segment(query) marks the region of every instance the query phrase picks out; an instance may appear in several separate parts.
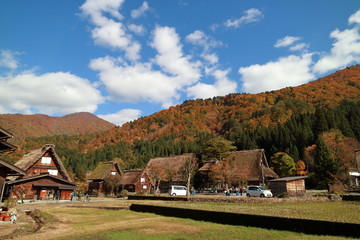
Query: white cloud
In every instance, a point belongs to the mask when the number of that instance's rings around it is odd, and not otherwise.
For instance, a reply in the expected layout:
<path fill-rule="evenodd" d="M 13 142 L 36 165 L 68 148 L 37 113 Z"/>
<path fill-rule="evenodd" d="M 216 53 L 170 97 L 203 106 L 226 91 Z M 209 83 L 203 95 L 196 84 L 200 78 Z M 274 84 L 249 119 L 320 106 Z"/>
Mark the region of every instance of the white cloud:
<path fill-rule="evenodd" d="M 87 0 L 80 8 L 85 16 L 89 16 L 94 24 L 100 26 L 106 25 L 109 20 L 110 19 L 103 15 L 103 13 L 107 13 L 118 20 L 122 20 L 123 16 L 119 13 L 119 10 L 121 6 L 125 1 L 126 0 L 106 0 L 102 1 L 94 0 Z"/>
<path fill-rule="evenodd" d="M 94 28 L 92 31 L 92 36 L 96 44 L 100 45 L 100 46 L 116 48 L 120 49 L 124 49 L 128 46 L 129 46 L 131 41 L 130 36 L 126 34 L 125 29 L 121 23 L 113 21 L 114 20 L 109 20 L 106 25 Z"/>
<path fill-rule="evenodd" d="M 19 55 L 20 53 L 7 50 L 0 50 L 0 67 L 4 67 L 10 69 L 14 69 L 18 68 L 18 62 L 16 58 L 16 55 Z"/>
<path fill-rule="evenodd" d="M 162 70 L 171 75 L 175 77 L 178 85 L 188 85 L 197 82 L 200 77 L 199 64 L 198 62 L 190 62 L 191 57 L 183 54 L 179 36 L 177 34 L 174 28 L 157 26 L 153 32 L 154 37 L 153 41 L 151 45 L 156 49 L 158 53 L 155 57 L 155 62 L 160 66 Z"/>
<path fill-rule="evenodd" d="M 61 72 L 49 73 L 40 75 L 30 72 L 15 75 L 10 75 L 0 78 L 0 100 L 3 112 L 15 112 L 27 114 L 41 112 L 39 113 L 49 114 L 62 113 L 64 114 L 83 111 L 93 112 L 97 109 L 97 105 L 103 102 L 104 100 L 99 91 L 93 87 L 89 81 L 69 73 Z"/>
<path fill-rule="evenodd" d="M 211 64 L 215 64 L 218 63 L 219 59 L 217 55 L 213 53 L 214 54 L 202 54 L 202 56 L 204 59 L 205 60 L 209 63 Z"/>
<path fill-rule="evenodd" d="M 198 30 L 197 30 L 192 33 L 186 36 L 186 41 L 192 43 L 192 44 L 200 46 L 204 48 L 204 51 L 208 51 L 213 48 L 216 47 L 222 46 L 223 44 L 222 42 L 218 41 L 207 35 L 202 31 Z"/>
<path fill-rule="evenodd" d="M 289 50 L 292 51 L 299 51 L 304 50 L 309 48 L 309 44 L 301 43 L 297 43 L 299 44 L 296 44 L 290 47 Z"/>
<path fill-rule="evenodd" d="M 350 16 L 348 20 L 349 24 L 354 24 L 352 23 L 356 24 L 360 24 L 360 10 L 357 11 L 357 12 Z"/>
<path fill-rule="evenodd" d="M 315 72 L 320 74 L 325 73 L 331 70 L 338 69 L 345 66 L 355 62 L 360 62 L 360 36 L 359 32 L 360 26 L 360 10 L 355 13 L 349 17 L 349 24 L 354 24 L 353 28 L 342 31 L 337 29 L 330 33 L 330 37 L 335 39 L 335 40 L 329 53 L 322 55 L 317 63 L 315 64 L 314 69 Z"/>
<path fill-rule="evenodd" d="M 309 44 L 304 44 L 306 43 L 298 42 L 302 39 L 300 37 L 288 36 L 285 37 L 277 40 L 277 41 L 274 45 L 274 47 L 278 48 L 285 47 L 289 47 L 289 50 L 292 51 L 297 51 L 306 50 L 309 46 Z"/>
<path fill-rule="evenodd" d="M 227 27 L 238 28 L 244 25 L 245 24 L 258 22 L 262 20 L 264 16 L 262 12 L 260 10 L 253 8 L 246 10 L 244 16 L 241 17 L 237 19 L 233 20 L 228 19 L 225 23 L 226 28 Z"/>
<path fill-rule="evenodd" d="M 80 7 L 83 15 L 90 18 L 95 27 L 91 32 L 95 43 L 101 46 L 108 47 L 119 50 L 125 51 L 125 56 L 130 60 L 135 61 L 140 58 L 139 52 L 141 48 L 140 44 L 132 39 L 132 36 L 126 32 L 125 26 L 120 22 L 123 18 L 119 11 L 120 8 L 125 0 L 107 0 L 103 1 L 93 0 L 88 0 Z"/>
<path fill-rule="evenodd" d="M 297 86 L 308 82 L 315 78 L 311 72 L 312 54 L 305 54 L 301 56 L 290 55 L 286 57 L 280 58 L 275 62 L 269 62 L 264 65 L 252 65 L 248 67 L 241 67 L 238 72 L 242 75 L 243 87 L 243 91 L 249 93 L 257 93 L 266 91 L 275 90 L 287 87 L 293 86 Z"/>
<path fill-rule="evenodd" d="M 236 82 L 232 81 L 228 78 L 228 75 L 230 71 L 230 69 L 228 69 L 224 71 L 222 70 L 216 70 L 211 74 L 215 77 L 216 81 L 214 85 L 209 84 L 199 83 L 193 86 L 188 88 L 187 91 L 189 97 L 198 98 L 210 98 L 216 96 L 223 96 L 227 94 L 236 92 L 237 88 L 237 86 Z"/>
<path fill-rule="evenodd" d="M 131 17 L 133 18 L 137 18 L 142 16 L 145 15 L 146 11 L 148 11 L 150 9 L 148 3 L 145 1 L 139 8 L 131 11 Z"/>
<path fill-rule="evenodd" d="M 293 44 L 301 39 L 300 37 L 287 36 L 283 38 L 278 40 L 277 41 L 274 46 L 274 47 L 278 48 L 283 47 L 287 47 L 291 45 L 293 45 Z"/>
<path fill-rule="evenodd" d="M 123 109 L 113 114 L 101 115 L 96 115 L 99 117 L 106 120 L 107 121 L 119 126 L 120 126 L 125 123 L 132 121 L 140 117 L 141 115 L 141 111 L 137 109 Z"/>
<path fill-rule="evenodd" d="M 197 30 L 192 33 L 186 36 L 186 41 L 193 44 L 194 45 L 202 48 L 202 52 L 200 56 L 209 64 L 212 65 L 217 64 L 219 60 L 217 54 L 211 52 L 212 49 L 216 47 L 222 46 L 223 44 L 222 42 L 218 41 L 207 35 L 202 31 L 198 30 Z"/>
<path fill-rule="evenodd" d="M 110 95 L 111 100 L 119 102 L 130 102 L 134 103 L 144 101 L 163 104 L 164 107 L 172 104 L 174 100 L 178 99 L 177 89 L 178 90 L 179 86 L 175 81 L 175 79 L 168 76 L 159 71 L 154 71 L 149 63 L 139 63 L 132 66 L 125 65 L 110 57 L 93 59 L 90 64 L 91 69 L 98 71 L 100 79 L 106 87 Z"/>
<path fill-rule="evenodd" d="M 157 26 L 153 33 L 153 39 L 151 45 L 158 53 L 151 62 L 143 63 L 136 63 L 129 65 L 120 59 L 116 59 L 109 57 L 100 58 L 92 60 L 90 64 L 90 68 L 99 72 L 99 77 L 109 93 L 111 100 L 119 102 L 146 102 L 160 103 L 164 107 L 168 107 L 178 100 L 180 96 L 179 92 L 188 86 L 196 83 L 200 77 L 199 63 L 190 61 L 190 56 L 185 56 L 182 51 L 179 37 L 173 28 Z"/>
<path fill-rule="evenodd" d="M 218 55 L 212 52 L 213 48 L 218 47 L 223 45 L 223 43 L 214 39 L 210 36 L 206 35 L 203 31 L 197 30 L 190 34 L 186 37 L 186 41 L 193 44 L 198 47 L 200 47 L 202 52 L 200 55 L 205 61 L 203 62 L 202 66 L 206 75 L 211 76 L 215 78 L 215 84 L 210 84 L 202 83 L 200 82 L 194 85 L 187 88 L 186 90 L 188 97 L 201 98 L 208 98 L 216 96 L 225 95 L 231 93 L 236 92 L 237 86 L 236 82 L 229 80 L 228 75 L 231 69 L 223 70 L 217 69 L 219 60 Z"/>
<path fill-rule="evenodd" d="M 128 27 L 129 30 L 139 35 L 143 35 L 145 33 L 145 29 L 143 25 L 129 24 Z"/>

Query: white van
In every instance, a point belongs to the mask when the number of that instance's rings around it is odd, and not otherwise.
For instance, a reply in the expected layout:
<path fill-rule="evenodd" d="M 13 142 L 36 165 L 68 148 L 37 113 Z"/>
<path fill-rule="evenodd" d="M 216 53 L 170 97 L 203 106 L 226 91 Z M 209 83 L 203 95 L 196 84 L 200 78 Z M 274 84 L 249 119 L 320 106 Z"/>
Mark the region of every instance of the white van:
<path fill-rule="evenodd" d="M 169 190 L 169 194 L 172 196 L 186 196 L 187 190 L 185 186 L 176 185 L 172 185 Z"/>
<path fill-rule="evenodd" d="M 271 197 L 273 196 L 272 192 L 264 187 L 260 186 L 248 186 L 246 192 L 246 196 L 249 197 L 253 196 L 260 197 Z"/>

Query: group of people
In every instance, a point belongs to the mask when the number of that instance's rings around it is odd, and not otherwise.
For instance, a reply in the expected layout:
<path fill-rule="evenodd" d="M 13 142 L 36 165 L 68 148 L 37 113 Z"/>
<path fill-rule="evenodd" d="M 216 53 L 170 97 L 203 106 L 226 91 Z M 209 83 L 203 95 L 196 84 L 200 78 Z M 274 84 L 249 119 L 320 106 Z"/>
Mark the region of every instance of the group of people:
<path fill-rule="evenodd" d="M 76 193 L 74 190 L 71 194 L 71 200 L 69 201 L 76 201 L 76 197 L 77 197 L 77 201 L 81 201 L 82 196 L 84 196 L 84 200 L 84 201 L 88 202 L 86 201 L 90 201 L 90 196 L 87 192 L 85 195 L 84 194 L 80 192 Z"/>
<path fill-rule="evenodd" d="M 226 196 L 230 196 L 231 192 L 235 192 L 236 196 L 240 196 L 238 195 L 242 196 L 243 192 L 243 187 L 232 187 L 228 189 L 228 187 L 227 189 L 226 187 L 224 192 Z"/>
<path fill-rule="evenodd" d="M 51 200 L 56 200 L 56 201 L 60 200 L 61 195 L 59 190 L 56 191 L 56 193 L 53 189 L 49 191 L 48 195 L 48 199 Z"/>

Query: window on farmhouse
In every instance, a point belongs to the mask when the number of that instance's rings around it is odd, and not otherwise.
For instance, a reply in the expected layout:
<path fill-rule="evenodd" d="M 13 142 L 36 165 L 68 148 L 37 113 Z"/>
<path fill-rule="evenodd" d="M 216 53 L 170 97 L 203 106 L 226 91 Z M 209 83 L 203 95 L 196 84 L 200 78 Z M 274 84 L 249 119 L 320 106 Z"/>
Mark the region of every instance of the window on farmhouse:
<path fill-rule="evenodd" d="M 44 164 L 50 164 L 51 162 L 51 157 L 42 157 L 41 159 L 41 163 Z"/>
<path fill-rule="evenodd" d="M 58 170 L 53 170 L 49 169 L 48 171 L 50 175 L 55 175 L 55 177 L 58 173 Z"/>
<path fill-rule="evenodd" d="M 116 171 L 112 171 L 111 174 L 112 175 L 116 175 Z"/>
<path fill-rule="evenodd" d="M 145 182 L 145 178 L 141 178 L 141 183 Z"/>

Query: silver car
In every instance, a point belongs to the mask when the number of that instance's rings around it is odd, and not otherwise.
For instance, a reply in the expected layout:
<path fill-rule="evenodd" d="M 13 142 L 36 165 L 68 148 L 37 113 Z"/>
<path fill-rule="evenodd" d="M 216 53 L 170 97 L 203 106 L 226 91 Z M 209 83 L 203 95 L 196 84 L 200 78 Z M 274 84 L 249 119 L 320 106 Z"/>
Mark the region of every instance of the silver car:
<path fill-rule="evenodd" d="M 248 186 L 246 192 L 246 196 L 249 197 L 253 196 L 258 197 L 272 197 L 273 195 L 271 191 L 262 186 Z"/>

